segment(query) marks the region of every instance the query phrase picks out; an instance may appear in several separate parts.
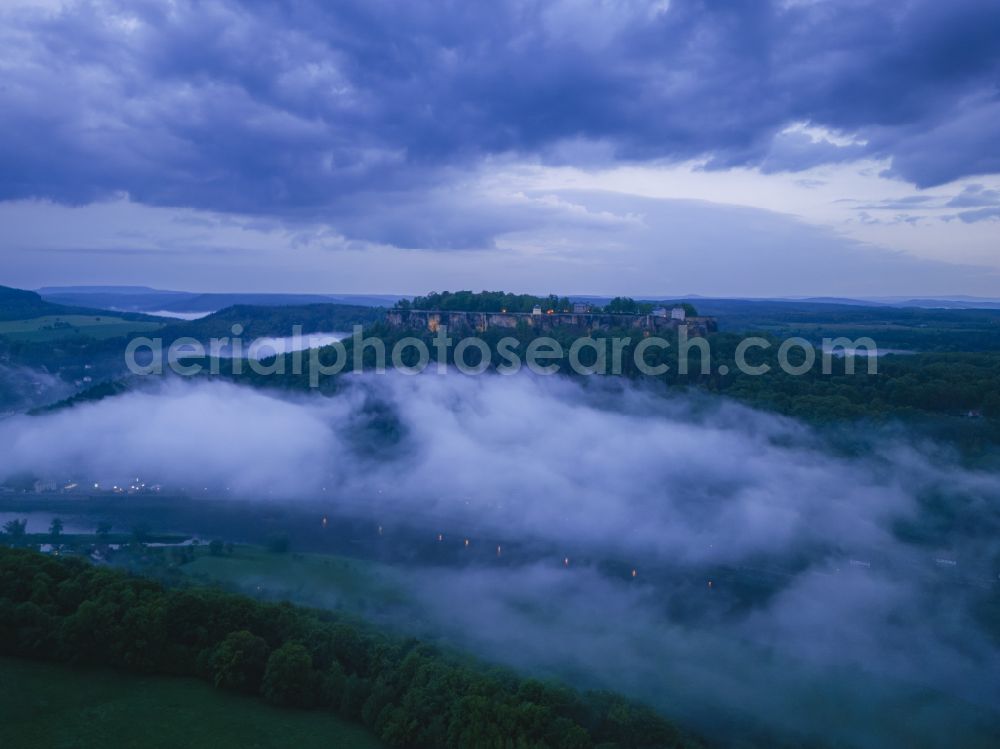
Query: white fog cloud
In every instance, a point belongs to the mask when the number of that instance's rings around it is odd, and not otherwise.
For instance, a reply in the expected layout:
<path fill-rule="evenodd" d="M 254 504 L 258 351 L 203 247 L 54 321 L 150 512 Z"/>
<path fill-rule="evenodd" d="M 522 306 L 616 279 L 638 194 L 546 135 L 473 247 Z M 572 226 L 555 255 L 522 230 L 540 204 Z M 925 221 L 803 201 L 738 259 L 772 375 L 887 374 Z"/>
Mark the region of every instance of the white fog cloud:
<path fill-rule="evenodd" d="M 847 455 L 803 424 L 722 401 L 663 392 L 609 380 L 428 374 L 348 377 L 336 396 L 289 396 L 225 384 L 176 380 L 58 413 L 0 421 L 0 477 L 26 470 L 56 478 L 138 475 L 172 488 L 210 486 L 213 497 L 227 488 L 234 502 L 268 501 L 322 507 L 373 520 L 528 545 L 538 553 L 532 562 L 461 567 L 406 565 L 389 572 L 406 590 L 406 611 L 394 624 L 421 636 L 438 637 L 515 667 L 627 692 L 708 733 L 758 730 L 844 741 L 848 746 L 944 746 L 988 733 L 1000 695 L 1000 651 L 972 606 L 995 587 L 996 537 L 966 529 L 949 534 L 941 547 L 906 543 L 898 533 L 899 524 L 928 524 L 926 498 L 946 496 L 956 510 L 972 507 L 988 530 L 1000 492 L 1000 475 L 962 468 L 946 449 L 907 442 L 890 432 L 855 435 L 867 448 Z M 614 560 L 639 572 L 631 584 L 604 573 L 596 560 Z M 958 567 L 942 569 L 935 558 L 958 559 Z"/>

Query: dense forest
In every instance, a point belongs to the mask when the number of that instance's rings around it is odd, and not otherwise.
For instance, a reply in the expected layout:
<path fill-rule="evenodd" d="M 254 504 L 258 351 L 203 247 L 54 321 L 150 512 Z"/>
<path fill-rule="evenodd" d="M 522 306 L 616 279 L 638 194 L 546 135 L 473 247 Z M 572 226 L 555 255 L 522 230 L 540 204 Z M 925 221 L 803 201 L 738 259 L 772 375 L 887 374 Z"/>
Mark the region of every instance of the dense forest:
<path fill-rule="evenodd" d="M 57 559 L 23 549 L 0 548 L 0 654 L 78 664 L 99 664 L 137 672 L 197 676 L 220 688 L 255 694 L 276 705 L 331 711 L 366 726 L 390 746 L 434 749 L 476 747 L 540 749 L 648 749 L 702 745 L 647 708 L 610 693 L 579 693 L 563 686 L 527 679 L 409 639 L 392 638 L 336 613 L 269 603 L 205 588 L 165 588 L 161 584 L 74 558 Z"/>
<path fill-rule="evenodd" d="M 915 352 L 1000 351 L 1000 309 L 963 308 L 953 309 L 883 306 L 795 301 L 769 301 L 698 299 L 698 306 L 703 314 L 717 316 L 720 331 L 745 333 L 760 331 L 783 337 L 802 336 L 818 345 L 823 337 L 846 336 L 852 338 L 867 336 L 874 338 L 881 348 L 901 349 Z"/>

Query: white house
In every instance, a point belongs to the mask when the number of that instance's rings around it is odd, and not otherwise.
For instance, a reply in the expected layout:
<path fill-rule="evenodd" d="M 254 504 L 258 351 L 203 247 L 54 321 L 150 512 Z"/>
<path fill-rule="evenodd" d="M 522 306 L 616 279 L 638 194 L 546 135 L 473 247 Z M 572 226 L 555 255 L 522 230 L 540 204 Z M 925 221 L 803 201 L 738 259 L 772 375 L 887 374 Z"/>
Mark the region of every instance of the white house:
<path fill-rule="evenodd" d="M 671 311 L 671 319 L 683 321 L 686 317 L 686 310 L 681 306 L 675 306 Z"/>

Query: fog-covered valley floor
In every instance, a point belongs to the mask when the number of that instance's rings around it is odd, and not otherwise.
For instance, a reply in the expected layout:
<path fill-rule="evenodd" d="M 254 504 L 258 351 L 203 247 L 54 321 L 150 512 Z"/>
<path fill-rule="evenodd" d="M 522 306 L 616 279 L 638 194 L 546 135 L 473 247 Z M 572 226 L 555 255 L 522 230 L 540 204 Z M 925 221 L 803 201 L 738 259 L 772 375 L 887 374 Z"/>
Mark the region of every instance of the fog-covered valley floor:
<path fill-rule="evenodd" d="M 85 486 L 158 485 L 157 524 L 171 496 L 182 496 L 186 524 L 198 525 L 191 503 L 204 502 L 212 533 L 229 525 L 234 541 L 254 536 L 255 521 L 293 525 L 302 517 L 352 518 L 344 539 L 355 543 L 365 526 L 371 538 L 394 539 L 397 549 L 356 543 L 359 556 L 378 557 L 406 600 L 376 613 L 398 628 L 445 641 L 516 668 L 567 679 L 579 687 L 608 687 L 640 697 L 682 723 L 734 745 L 768 736 L 855 746 L 989 746 L 1000 724 L 1000 522 L 1000 474 L 965 468 L 955 454 L 897 429 L 857 429 L 823 434 L 791 421 L 704 396 L 666 394 L 617 381 L 525 376 L 398 375 L 351 377 L 335 397 L 290 397 L 223 383 L 170 381 L 91 404 L 37 416 L 13 416 L 0 422 L 0 479 L 28 475 Z M 152 498 L 141 494 L 102 497 L 135 517 Z M 315 590 L 312 600 L 341 606 L 334 592 Z"/>

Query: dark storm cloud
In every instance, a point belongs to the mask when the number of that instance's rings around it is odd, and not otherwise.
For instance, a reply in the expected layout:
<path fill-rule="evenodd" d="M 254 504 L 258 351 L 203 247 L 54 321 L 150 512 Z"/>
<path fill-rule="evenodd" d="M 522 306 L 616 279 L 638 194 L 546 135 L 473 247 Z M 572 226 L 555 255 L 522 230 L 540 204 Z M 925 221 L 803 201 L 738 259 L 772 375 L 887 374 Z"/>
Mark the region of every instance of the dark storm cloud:
<path fill-rule="evenodd" d="M 1000 9 L 994 2 L 828 3 L 543 3 L 231 2 L 110 2 L 71 2 L 56 13 L 13 7 L 2 16 L 3 84 L 0 88 L 0 199 L 37 197 L 78 204 L 124 192 L 142 203 L 334 220 L 383 210 L 411 216 L 394 228 L 356 226 L 357 238 L 408 246 L 488 246 L 498 221 L 469 219 L 433 232 L 411 219 L 422 211 L 414 193 L 451 186 L 456 168 L 480 168 L 488 159 L 513 157 L 565 163 L 567 142 L 602 143 L 611 162 L 708 158 L 709 167 L 758 166 L 765 171 L 794 170 L 866 156 L 891 158 L 891 174 L 924 187 L 966 175 L 999 171 L 997 74 L 1000 69 Z M 800 121 L 853 135 L 848 146 L 783 130 Z"/>

